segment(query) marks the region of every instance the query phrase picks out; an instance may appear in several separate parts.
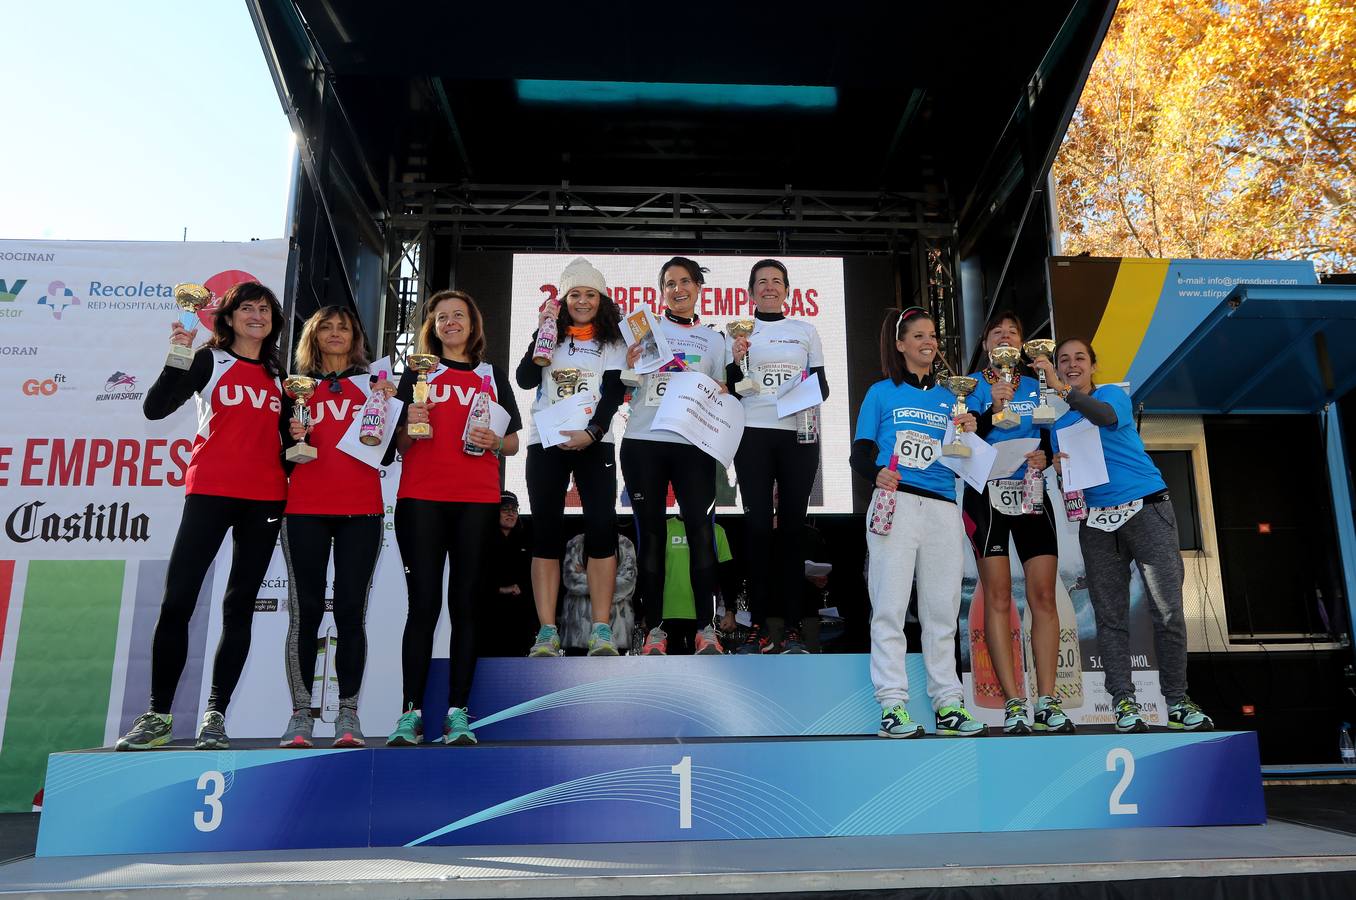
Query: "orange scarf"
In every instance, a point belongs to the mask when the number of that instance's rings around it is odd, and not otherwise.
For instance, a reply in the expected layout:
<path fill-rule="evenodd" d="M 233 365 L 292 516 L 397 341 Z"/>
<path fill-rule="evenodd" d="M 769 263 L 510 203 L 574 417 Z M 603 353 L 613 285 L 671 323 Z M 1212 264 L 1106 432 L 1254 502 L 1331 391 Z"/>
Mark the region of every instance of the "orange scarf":
<path fill-rule="evenodd" d="M 574 339 L 582 341 L 588 341 L 593 339 L 595 332 L 595 328 L 592 322 L 586 325 L 578 326 L 573 325 L 566 328 L 568 336 Z"/>

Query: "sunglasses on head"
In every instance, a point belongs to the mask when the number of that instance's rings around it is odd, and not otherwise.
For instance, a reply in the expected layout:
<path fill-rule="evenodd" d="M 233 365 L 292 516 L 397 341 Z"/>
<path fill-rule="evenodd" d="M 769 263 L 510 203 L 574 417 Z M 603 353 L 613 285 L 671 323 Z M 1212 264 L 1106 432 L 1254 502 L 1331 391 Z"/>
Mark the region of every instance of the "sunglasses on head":
<path fill-rule="evenodd" d="M 902 310 L 896 325 L 896 340 L 901 340 L 901 328 L 907 322 L 920 317 L 930 317 L 930 313 L 922 307 L 913 306 Z"/>

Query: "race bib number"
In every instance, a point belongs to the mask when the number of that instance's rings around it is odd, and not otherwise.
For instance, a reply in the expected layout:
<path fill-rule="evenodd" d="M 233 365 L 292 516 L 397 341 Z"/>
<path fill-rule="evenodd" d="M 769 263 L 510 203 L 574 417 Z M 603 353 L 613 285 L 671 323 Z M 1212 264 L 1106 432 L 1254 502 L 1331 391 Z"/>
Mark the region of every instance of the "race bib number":
<path fill-rule="evenodd" d="M 646 406 L 656 407 L 660 405 L 665 395 L 671 374 L 653 374 L 647 378 L 644 402 Z"/>
<path fill-rule="evenodd" d="M 1143 499 L 1133 501 L 1133 502 L 1112 507 L 1089 507 L 1086 523 L 1089 526 L 1108 533 L 1115 532 L 1127 522 L 1143 508 Z"/>
<path fill-rule="evenodd" d="M 579 379 L 573 392 L 567 392 L 567 388 L 560 384 L 553 384 L 549 394 L 550 403 L 554 404 L 577 394 L 590 393 L 593 389 L 592 379 L 596 378 L 596 373 L 588 372 Z"/>
<path fill-rule="evenodd" d="M 785 382 L 800 382 L 802 373 L 801 368 L 793 364 L 785 363 L 768 363 L 756 367 L 756 380 L 764 393 L 777 393 Z"/>
<path fill-rule="evenodd" d="M 1024 491 L 1024 479 L 1000 479 L 988 483 L 988 490 L 991 506 L 996 511 L 1009 516 L 1018 516 L 1023 514 L 1022 503 Z"/>
<path fill-rule="evenodd" d="M 941 454 L 941 440 L 915 430 L 905 430 L 897 433 L 895 453 L 901 466 L 912 469 L 924 469 L 931 465 Z"/>

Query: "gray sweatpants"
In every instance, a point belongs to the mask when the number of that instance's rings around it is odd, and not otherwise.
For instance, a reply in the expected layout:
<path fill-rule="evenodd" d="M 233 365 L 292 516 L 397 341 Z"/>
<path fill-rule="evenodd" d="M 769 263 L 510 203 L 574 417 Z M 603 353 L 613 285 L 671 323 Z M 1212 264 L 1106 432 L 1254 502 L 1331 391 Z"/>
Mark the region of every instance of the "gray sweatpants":
<path fill-rule="evenodd" d="M 1169 706 L 1181 701 L 1187 693 L 1187 650 L 1182 594 L 1184 567 L 1179 549 L 1177 528 L 1170 500 L 1146 505 L 1115 532 L 1107 533 L 1081 524 L 1079 534 L 1090 596 L 1097 627 L 1097 642 L 1104 669 L 1106 690 L 1114 702 L 1134 695 L 1129 638 L 1130 565 L 1132 561 L 1138 566 L 1148 594 L 1162 693 Z"/>

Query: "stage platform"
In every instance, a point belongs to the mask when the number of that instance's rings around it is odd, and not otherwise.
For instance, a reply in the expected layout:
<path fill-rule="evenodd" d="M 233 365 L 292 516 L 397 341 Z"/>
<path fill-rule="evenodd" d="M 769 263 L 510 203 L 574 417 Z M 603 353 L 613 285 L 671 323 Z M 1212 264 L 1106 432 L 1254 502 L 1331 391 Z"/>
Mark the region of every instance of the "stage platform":
<path fill-rule="evenodd" d="M 808 895 L 824 900 L 837 896 L 1008 898 L 1154 898 L 1243 897 L 1294 900 L 1356 897 L 1356 836 L 1282 822 L 1258 826 L 1175 828 L 737 841 L 458 847 L 171 854 L 29 859 L 0 867 L 0 892 L 33 895 L 59 892 L 69 898 L 120 897 L 285 898 L 427 898 Z"/>

